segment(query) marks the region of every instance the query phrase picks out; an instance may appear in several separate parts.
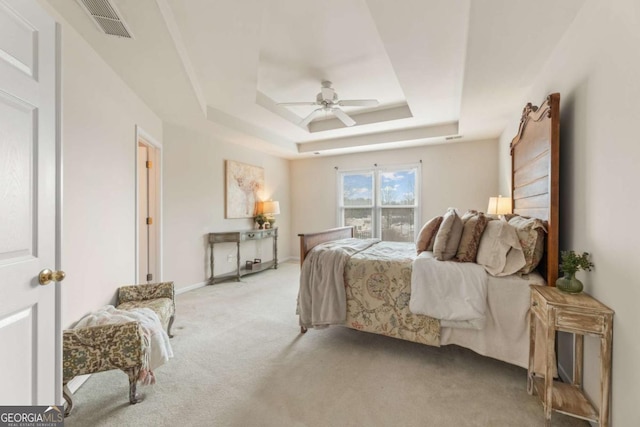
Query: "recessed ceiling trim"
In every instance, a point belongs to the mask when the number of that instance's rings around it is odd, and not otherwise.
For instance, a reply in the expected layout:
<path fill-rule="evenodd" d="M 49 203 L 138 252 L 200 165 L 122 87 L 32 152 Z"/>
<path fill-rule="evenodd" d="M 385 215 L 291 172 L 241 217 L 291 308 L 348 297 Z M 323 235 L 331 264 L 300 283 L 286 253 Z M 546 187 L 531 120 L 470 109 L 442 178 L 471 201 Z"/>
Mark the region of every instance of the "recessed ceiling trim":
<path fill-rule="evenodd" d="M 210 121 L 247 134 L 279 147 L 294 151 L 297 149 L 294 142 L 286 140 L 279 135 L 275 134 L 264 128 L 254 125 L 236 117 L 228 114 L 211 106 L 207 106 L 207 119 Z"/>
<path fill-rule="evenodd" d="M 458 121 L 452 123 L 399 130 L 349 137 L 313 141 L 304 143 L 297 143 L 298 153 L 305 153 L 346 148 L 370 146 L 395 142 L 403 142 L 426 139 L 444 137 L 458 134 Z"/>
<path fill-rule="evenodd" d="M 194 70 L 194 68 L 186 50 L 181 33 L 179 29 L 172 11 L 166 0 L 155 0 L 158 6 L 167 28 L 170 36 L 174 43 L 177 52 L 187 76 L 198 102 L 203 115 L 207 116 L 207 103 L 201 86 Z"/>

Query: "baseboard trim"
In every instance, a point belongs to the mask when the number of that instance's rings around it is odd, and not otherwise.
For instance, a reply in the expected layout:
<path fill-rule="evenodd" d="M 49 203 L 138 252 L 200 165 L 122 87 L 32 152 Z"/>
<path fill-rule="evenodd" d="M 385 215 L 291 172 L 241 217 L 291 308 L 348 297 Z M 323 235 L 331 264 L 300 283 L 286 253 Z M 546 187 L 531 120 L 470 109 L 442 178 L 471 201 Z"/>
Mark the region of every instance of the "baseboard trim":
<path fill-rule="evenodd" d="M 207 282 L 202 282 L 194 284 L 181 288 L 175 290 L 175 294 L 177 295 L 190 291 L 200 288 L 204 287 L 209 283 Z"/>
<path fill-rule="evenodd" d="M 73 395 L 86 381 L 90 378 L 91 374 L 85 374 L 87 375 L 82 375 L 75 377 L 70 381 L 67 384 L 67 386 Z"/>
<path fill-rule="evenodd" d="M 196 283 L 185 287 L 180 288 L 175 290 L 175 294 L 177 295 L 191 291 L 200 288 L 207 286 L 209 282 L 205 280 L 205 282 Z M 299 258 L 293 257 L 286 257 L 286 258 L 279 260 L 279 264 L 282 263 L 290 261 L 299 261 Z"/>

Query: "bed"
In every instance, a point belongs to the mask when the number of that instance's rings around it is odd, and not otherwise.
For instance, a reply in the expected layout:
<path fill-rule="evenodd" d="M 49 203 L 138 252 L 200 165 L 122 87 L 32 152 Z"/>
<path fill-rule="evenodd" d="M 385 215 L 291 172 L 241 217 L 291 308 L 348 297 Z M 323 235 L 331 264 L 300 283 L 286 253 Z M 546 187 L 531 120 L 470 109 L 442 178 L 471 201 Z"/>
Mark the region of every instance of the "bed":
<path fill-rule="evenodd" d="M 339 293 L 344 286 L 346 316 L 345 327 L 435 346 L 454 344 L 470 349 L 480 354 L 526 368 L 529 355 L 529 284 L 554 286 L 558 276 L 559 162 L 559 94 L 555 93 L 548 96 L 539 107 L 527 103 L 523 111 L 517 135 L 513 139 L 510 146 L 511 157 L 513 213 L 523 217 L 536 218 L 544 221 L 546 229 L 542 259 L 535 270 L 528 275 L 499 277 L 488 276 L 486 292 L 486 313 L 481 328 L 459 327 L 429 316 L 413 313 L 410 309 L 412 265 L 417 256 L 414 244 L 386 242 L 369 246 L 354 238 L 353 227 L 341 227 L 314 233 L 299 234 L 301 267 L 304 272 L 316 250 L 344 241 L 350 241 L 357 247 L 333 267 L 319 269 L 316 275 L 321 275 L 330 288 L 336 288 Z M 307 332 L 309 322 L 300 316 L 301 333 Z M 301 291 L 298 304 L 300 310 L 303 284 L 310 280 L 301 274 Z"/>

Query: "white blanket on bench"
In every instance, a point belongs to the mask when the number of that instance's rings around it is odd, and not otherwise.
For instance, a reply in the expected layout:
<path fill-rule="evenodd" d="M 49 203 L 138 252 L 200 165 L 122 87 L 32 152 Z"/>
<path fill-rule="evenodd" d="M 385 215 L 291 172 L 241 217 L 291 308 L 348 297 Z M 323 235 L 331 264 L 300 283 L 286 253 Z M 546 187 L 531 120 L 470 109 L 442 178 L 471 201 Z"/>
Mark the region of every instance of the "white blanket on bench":
<path fill-rule="evenodd" d="M 138 321 L 149 338 L 150 346 L 149 360 L 150 378 L 147 379 L 142 373 L 140 380 L 144 383 L 151 384 L 155 382 L 152 371 L 166 362 L 173 356 L 172 348 L 167 333 L 163 328 L 160 319 L 154 311 L 148 308 L 137 308 L 129 310 L 120 310 L 111 305 L 107 305 L 99 310 L 89 314 L 82 318 L 74 327 L 74 329 L 84 327 L 108 324 L 126 323 L 132 321 Z"/>

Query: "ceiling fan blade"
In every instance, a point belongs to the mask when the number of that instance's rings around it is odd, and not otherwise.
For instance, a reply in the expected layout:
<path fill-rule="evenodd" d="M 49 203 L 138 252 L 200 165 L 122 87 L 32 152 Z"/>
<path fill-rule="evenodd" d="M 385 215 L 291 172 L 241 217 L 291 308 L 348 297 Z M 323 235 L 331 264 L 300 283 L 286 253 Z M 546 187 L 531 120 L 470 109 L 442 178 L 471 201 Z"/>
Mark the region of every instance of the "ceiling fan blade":
<path fill-rule="evenodd" d="M 305 127 L 317 116 L 319 112 L 323 110 L 323 108 L 319 108 L 313 111 L 302 120 L 299 124 L 304 127 Z"/>
<path fill-rule="evenodd" d="M 363 99 L 361 100 L 342 100 L 338 102 L 338 105 L 343 106 L 369 106 L 374 107 L 379 105 L 379 104 L 378 100 L 374 99 Z"/>
<path fill-rule="evenodd" d="M 278 103 L 275 105 L 290 106 L 313 106 L 318 105 L 317 102 L 281 102 L 283 103 Z"/>
<path fill-rule="evenodd" d="M 338 108 L 332 108 L 331 110 L 335 116 L 347 126 L 349 127 L 355 125 L 356 123 L 352 118 L 345 113 L 345 112 Z"/>

